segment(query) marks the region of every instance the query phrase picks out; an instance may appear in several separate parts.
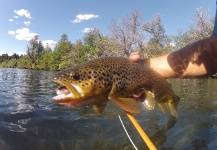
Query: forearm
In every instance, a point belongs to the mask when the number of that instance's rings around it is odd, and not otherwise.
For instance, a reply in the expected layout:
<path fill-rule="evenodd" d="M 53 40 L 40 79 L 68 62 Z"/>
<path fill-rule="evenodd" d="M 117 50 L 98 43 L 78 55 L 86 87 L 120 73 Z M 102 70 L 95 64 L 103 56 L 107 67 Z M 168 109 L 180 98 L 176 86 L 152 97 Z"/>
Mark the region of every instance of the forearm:
<path fill-rule="evenodd" d="M 164 55 L 152 58 L 148 58 L 144 59 L 145 64 L 149 65 L 151 68 L 160 74 L 164 77 L 167 78 L 171 78 L 176 77 L 175 73 L 171 67 L 169 65 L 167 61 L 167 56 L 168 58 L 169 52 L 168 54 L 164 54 Z"/>
<path fill-rule="evenodd" d="M 157 57 L 153 58 L 145 59 L 144 61 L 148 64 L 156 71 L 162 75 L 163 77 L 167 78 L 182 77 L 180 78 L 197 77 L 208 76 L 212 75 L 217 72 L 217 37 L 213 36 L 210 36 L 212 37 L 202 40 L 198 41 L 183 48 L 177 51 Z"/>
<path fill-rule="evenodd" d="M 213 74 L 217 73 L 217 10 L 216 8 L 216 12 L 214 28 L 212 36 L 209 38 L 198 41 L 187 46 L 177 51 L 153 58 L 147 58 L 143 60 L 145 64 L 150 65 L 151 68 L 166 78 L 173 78 L 178 77 L 182 78 L 197 77 L 205 77 L 213 75 Z M 134 52 L 130 55 L 130 60 L 133 62 L 140 62 L 140 57 L 138 53 Z"/>

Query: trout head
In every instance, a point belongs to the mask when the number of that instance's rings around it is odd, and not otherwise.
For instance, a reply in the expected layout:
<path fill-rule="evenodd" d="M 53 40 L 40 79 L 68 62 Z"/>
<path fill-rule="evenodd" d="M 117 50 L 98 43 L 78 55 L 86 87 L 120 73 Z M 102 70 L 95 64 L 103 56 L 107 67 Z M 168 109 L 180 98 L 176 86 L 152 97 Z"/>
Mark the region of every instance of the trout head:
<path fill-rule="evenodd" d="M 109 78 L 109 75 L 102 69 L 96 67 L 86 66 L 77 66 L 58 72 L 51 80 L 61 85 L 61 87 L 57 89 L 57 96 L 53 97 L 53 101 L 58 103 L 64 105 L 71 107 L 84 106 L 82 105 L 96 104 L 100 107 L 105 105 L 105 101 L 107 100 L 107 96 L 111 85 Z"/>

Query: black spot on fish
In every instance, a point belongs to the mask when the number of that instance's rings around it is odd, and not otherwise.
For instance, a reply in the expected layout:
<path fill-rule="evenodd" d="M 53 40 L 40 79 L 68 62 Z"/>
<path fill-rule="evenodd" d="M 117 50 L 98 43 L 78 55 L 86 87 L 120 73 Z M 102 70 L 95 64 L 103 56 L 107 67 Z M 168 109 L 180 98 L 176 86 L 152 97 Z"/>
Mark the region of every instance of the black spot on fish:
<path fill-rule="evenodd" d="M 101 77 L 99 77 L 99 81 L 102 81 L 104 79 Z"/>
<path fill-rule="evenodd" d="M 77 73 L 76 73 L 73 75 L 72 76 L 75 80 L 79 80 L 80 79 L 80 75 Z"/>

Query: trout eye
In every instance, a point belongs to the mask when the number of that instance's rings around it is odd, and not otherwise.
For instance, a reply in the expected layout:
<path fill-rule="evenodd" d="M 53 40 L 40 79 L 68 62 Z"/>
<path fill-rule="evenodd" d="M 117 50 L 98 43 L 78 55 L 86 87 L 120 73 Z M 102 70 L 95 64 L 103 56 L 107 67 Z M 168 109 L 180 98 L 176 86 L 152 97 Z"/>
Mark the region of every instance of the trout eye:
<path fill-rule="evenodd" d="M 73 73 L 75 74 L 70 74 L 70 77 L 76 80 L 79 80 L 80 79 L 80 75 L 77 73 Z"/>

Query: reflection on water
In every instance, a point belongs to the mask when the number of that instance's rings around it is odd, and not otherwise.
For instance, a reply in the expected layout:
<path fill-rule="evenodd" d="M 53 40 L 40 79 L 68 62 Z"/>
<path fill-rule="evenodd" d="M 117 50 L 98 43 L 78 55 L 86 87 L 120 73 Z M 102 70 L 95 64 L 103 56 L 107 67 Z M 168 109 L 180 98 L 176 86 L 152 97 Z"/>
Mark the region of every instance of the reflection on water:
<path fill-rule="evenodd" d="M 25 70 L 19 69 L 1 69 L 0 70 L 0 149 L 12 150 L 19 149 L 25 150 L 26 149 L 36 150 L 40 149 L 53 150 L 79 149 L 77 150 L 96 149 L 118 149 L 131 150 L 133 148 L 123 130 L 117 115 L 117 108 L 112 104 L 108 105 L 102 115 L 96 115 L 93 111 L 91 107 L 83 107 L 74 109 L 62 106 L 52 102 L 51 99 L 55 94 L 54 89 L 58 86 L 50 80 L 54 72 L 48 71 Z M 178 111 L 180 116 L 177 120 L 169 115 L 164 115 L 157 106 L 154 111 L 147 111 L 135 116 L 140 124 L 150 137 L 156 146 L 160 149 L 217 149 L 217 143 L 217 80 L 211 79 L 169 79 L 176 94 L 180 96 L 181 100 L 178 107 Z M 131 137 L 139 149 L 148 149 L 122 110 L 118 109 Z"/>

